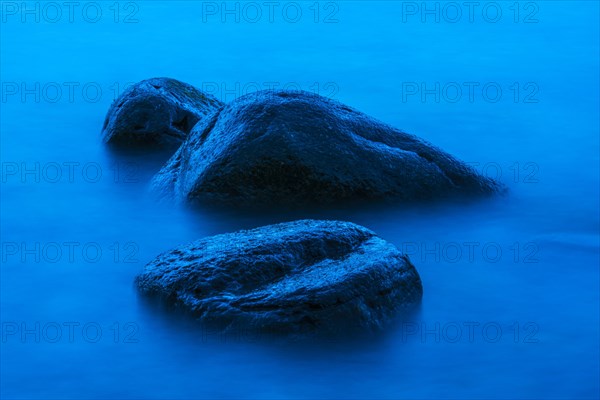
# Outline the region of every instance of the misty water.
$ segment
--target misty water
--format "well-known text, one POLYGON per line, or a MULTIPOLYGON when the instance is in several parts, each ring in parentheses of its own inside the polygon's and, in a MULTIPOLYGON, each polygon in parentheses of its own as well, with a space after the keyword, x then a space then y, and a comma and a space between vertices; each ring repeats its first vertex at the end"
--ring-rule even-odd
POLYGON ((282 2, 271 18, 240 7, 239 15, 222 14, 220 2, 151 2, 95 3, 103 13, 97 22, 77 8, 70 23, 65 9, 57 22, 53 10, 39 9, 40 18, 3 7, 1 30, 1 224, 2 246, 1 291, 1 398, 522 398, 597 398, 599 389, 599 81, 598 4, 594 2, 518 2, 496 2, 502 14, 497 22, 476 8, 471 22, 466 9, 457 23, 451 9, 441 9, 439 21, 420 10, 421 2, 348 2, 295 3, 302 13, 299 19, 282 2), (129 83, 156 76, 169 76, 208 90, 226 102, 258 87, 299 88, 332 97, 437 145, 509 187, 508 195, 473 202, 270 212, 193 208, 157 201, 148 193, 148 181, 165 160, 161 155, 111 153, 101 142, 100 131, 109 103, 129 83), (185 317, 152 307, 139 298, 132 281, 146 263, 161 252, 201 237, 301 218, 346 219, 368 227, 409 254, 424 282, 423 302, 413 315, 402 317, 382 332, 358 338, 300 342, 268 339, 245 332, 223 335, 206 329, 185 317))

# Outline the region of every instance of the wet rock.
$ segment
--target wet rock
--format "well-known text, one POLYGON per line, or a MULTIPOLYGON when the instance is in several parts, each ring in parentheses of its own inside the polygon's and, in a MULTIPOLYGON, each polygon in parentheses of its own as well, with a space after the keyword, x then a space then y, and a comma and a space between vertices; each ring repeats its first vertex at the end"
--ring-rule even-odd
POLYGON ((380 200, 389 199, 410 201, 439 198, 456 195, 489 195, 501 189, 497 183, 478 174, 469 166, 423 140, 394 128, 333 100, 311 93, 295 91, 263 91, 244 96, 228 104, 217 113, 196 125, 183 145, 154 179, 153 187, 163 194, 182 200, 205 200, 219 203, 250 204, 280 204, 335 203, 348 200, 380 200))
POLYGON ((352 328, 371 329, 383 326, 399 309, 421 302, 422 288, 420 277, 408 258, 393 245, 375 235, 372 231, 349 222, 301 220, 206 238, 164 253, 148 264, 136 280, 139 290, 143 293, 181 307, 198 317, 202 322, 217 324, 225 329, 232 326, 268 332, 298 333, 319 332, 342 332, 352 328))
POLYGON ((218 99, 187 84, 170 78, 154 78, 137 83, 126 90, 111 106, 106 116, 102 132, 103 139, 106 143, 128 147, 153 146, 161 148, 168 147, 178 147, 186 138, 193 126, 204 117, 213 113, 224 105, 218 99))

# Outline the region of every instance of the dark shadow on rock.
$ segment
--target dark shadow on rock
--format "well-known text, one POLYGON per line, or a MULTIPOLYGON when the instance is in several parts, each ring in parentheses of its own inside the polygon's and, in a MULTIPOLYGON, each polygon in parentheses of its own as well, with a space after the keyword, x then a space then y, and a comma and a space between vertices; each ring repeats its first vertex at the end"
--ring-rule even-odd
POLYGON ((138 303, 142 312, 146 313, 154 319, 156 323, 163 324, 168 331, 181 332, 190 335, 199 342, 218 345, 231 343, 240 344, 250 344, 263 347, 282 346, 293 352, 316 351, 334 351, 347 348, 363 348, 369 346, 377 346, 390 342, 397 343, 398 335, 410 336, 404 331, 407 326, 411 327, 420 322, 421 308, 421 303, 398 309, 396 314, 389 322, 387 326, 373 329, 360 329, 339 324, 337 331, 317 331, 301 334, 287 334, 267 329, 255 329, 242 325, 226 325, 202 321, 196 316, 184 308, 173 303, 166 302, 161 299, 138 292, 138 303))

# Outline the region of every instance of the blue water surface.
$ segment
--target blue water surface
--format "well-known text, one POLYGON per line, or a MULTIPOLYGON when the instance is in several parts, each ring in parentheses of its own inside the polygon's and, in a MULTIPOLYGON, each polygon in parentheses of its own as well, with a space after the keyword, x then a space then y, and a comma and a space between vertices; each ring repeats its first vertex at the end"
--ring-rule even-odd
POLYGON ((596 1, 481 2, 471 15, 462 3, 382 1, 276 2, 272 16, 263 2, 133 2, 81 2, 70 16, 62 2, 54 10, 45 3, 3 2, 0 30, 2 95, 0 128, 2 171, 1 212, 2 257, 1 278, 1 398, 477 398, 599 398, 599 7, 596 1), (108 105, 129 83, 158 75, 184 80, 227 101, 256 88, 300 88, 334 98, 438 145, 510 187, 507 197, 457 204, 267 213, 198 209, 158 202, 147 192, 147 182, 164 160, 159 156, 113 154, 101 144, 100 131, 108 105), (383 333, 345 340, 297 342, 266 339, 242 331, 224 336, 196 325, 193 321, 146 304, 137 295, 132 280, 157 253, 205 236, 305 217, 351 220, 369 228, 409 253, 423 280, 424 300, 416 313, 389 326, 383 333))

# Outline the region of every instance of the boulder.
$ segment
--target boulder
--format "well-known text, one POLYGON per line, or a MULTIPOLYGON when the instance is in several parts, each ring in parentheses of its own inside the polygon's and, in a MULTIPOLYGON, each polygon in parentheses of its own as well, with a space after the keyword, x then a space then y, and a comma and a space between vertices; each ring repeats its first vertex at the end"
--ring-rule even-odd
POLYGON ((401 309, 419 303, 422 296, 422 287, 420 277, 406 255, 368 229, 348 222, 309 220, 300 220, 205 238, 190 244, 165 252, 149 263, 136 279, 136 284, 142 293, 188 311, 205 323, 218 325, 225 329, 233 327, 272 333, 338 333, 350 329, 369 330, 382 327, 401 309))
POLYGON ((464 163, 423 140, 383 123, 338 102, 315 94, 299 91, 261 91, 238 98, 196 125, 185 142, 153 180, 153 187, 163 194, 184 201, 196 200, 239 205, 279 204, 284 205, 319 203, 336 204, 341 201, 358 200, 371 200, 418 201, 456 195, 489 195, 502 189, 496 182, 480 175, 464 163))
POLYGON ((201 91, 188 84, 169 78, 154 78, 143 81, 131 86, 116 100, 112 104, 105 119, 102 131, 103 140, 107 143, 129 147, 147 146, 164 147, 178 147, 186 138, 193 126, 204 117, 213 113, 224 104, 211 95, 201 91))

